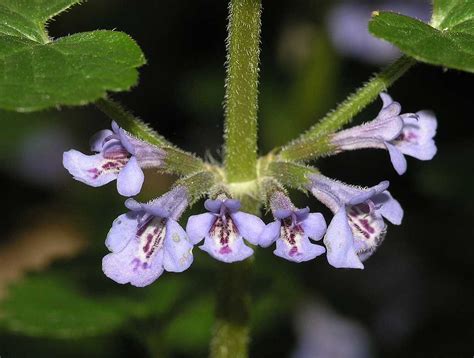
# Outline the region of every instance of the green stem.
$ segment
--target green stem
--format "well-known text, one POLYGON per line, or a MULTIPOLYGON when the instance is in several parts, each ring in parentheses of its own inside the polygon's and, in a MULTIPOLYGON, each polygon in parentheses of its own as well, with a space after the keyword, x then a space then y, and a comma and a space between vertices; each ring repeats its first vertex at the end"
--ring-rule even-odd
POLYGON ((260 46, 261 16, 261 0, 230 0, 229 7, 229 16, 227 46, 227 67, 225 107, 225 167, 228 182, 248 181, 256 178, 257 144, 258 79, 260 46))
POLYGON ((269 164, 267 170, 269 175, 278 180, 282 184, 286 186, 291 188, 300 190, 305 191, 307 190, 307 186, 310 182, 308 176, 319 172, 316 168, 292 162, 284 162, 276 161, 269 164))
POLYGON ((210 345, 210 358, 244 358, 248 357, 250 306, 250 289, 249 285, 253 262, 251 258, 245 261, 231 264, 225 264, 218 273, 218 284, 216 302, 216 319, 213 330, 213 335, 210 345))
POLYGON ((118 123, 119 126, 140 139, 161 148, 166 154, 164 160, 165 164, 163 170, 168 173, 180 175, 189 175, 204 170, 205 166, 203 161, 192 154, 182 150, 173 145, 153 130, 145 123, 126 110, 118 103, 108 98, 97 100, 95 104, 99 110, 100 110, 110 118, 118 123))
POLYGON ((403 56, 384 70, 375 76, 361 88, 351 95, 334 110, 328 114, 320 121, 303 134, 297 139, 291 142, 283 148, 279 154, 280 158, 287 160, 308 160, 328 152, 327 141, 327 136, 332 133, 338 130, 353 119, 353 117, 374 100, 375 100, 379 93, 385 90, 413 66, 417 62, 412 58, 403 56))
POLYGON ((140 139, 157 146, 170 145, 168 141, 150 128, 148 125, 136 117, 131 113, 125 109, 118 103, 108 98, 99 99, 95 104, 99 110, 100 110, 110 118, 118 123, 120 127, 131 133, 140 139))
MULTIPOLYGON (((250 183, 257 178, 257 121, 258 99, 258 82, 261 24, 261 0, 230 0, 227 46, 227 68, 225 106, 225 155, 224 162, 226 178, 229 183, 250 183)), ((249 276, 253 262, 249 259, 243 262, 228 264, 219 272, 216 302, 216 320, 210 345, 210 358, 246 358, 248 354, 250 303, 249 276)), ((241 198, 242 202, 242 210, 249 212, 258 212, 259 204, 247 194, 241 198)))

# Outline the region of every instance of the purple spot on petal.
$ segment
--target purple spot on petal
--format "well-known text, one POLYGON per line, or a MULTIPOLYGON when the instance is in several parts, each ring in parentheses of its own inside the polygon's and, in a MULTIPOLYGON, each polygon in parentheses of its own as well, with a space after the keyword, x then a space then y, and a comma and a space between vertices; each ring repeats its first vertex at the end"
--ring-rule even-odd
POLYGON ((298 254, 298 248, 295 246, 294 246, 290 249, 289 254, 292 257, 298 254))
POLYGON ((228 245, 227 245, 223 247, 219 250, 220 255, 221 254, 230 254, 232 251, 228 245))

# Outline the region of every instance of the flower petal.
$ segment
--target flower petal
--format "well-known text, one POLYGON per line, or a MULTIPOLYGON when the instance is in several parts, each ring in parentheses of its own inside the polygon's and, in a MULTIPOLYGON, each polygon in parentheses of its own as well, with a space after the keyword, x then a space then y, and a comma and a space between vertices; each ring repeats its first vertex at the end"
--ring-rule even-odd
POLYGON ((198 247, 202 250, 206 252, 216 259, 226 263, 230 263, 245 260, 253 254, 253 250, 249 247, 245 245, 243 239, 240 237, 236 238, 227 248, 228 249, 224 251, 221 245, 218 245, 214 239, 208 236, 205 239, 203 246, 198 247))
POLYGON ((223 204, 228 210, 231 213, 237 212, 240 208, 241 205, 239 200, 231 199, 226 199, 223 203, 223 204))
POLYGON ((217 200, 207 199, 204 204, 205 208, 209 211, 215 213, 219 213, 223 204, 222 200, 217 200))
POLYGON ((161 196, 147 203, 141 204, 141 207, 147 212, 155 216, 162 217, 162 218, 169 217, 175 219, 181 216, 181 215, 186 208, 188 204, 188 192, 185 186, 179 185, 167 192, 161 196))
POLYGON ((260 235, 259 240, 259 245, 262 247, 268 247, 276 241, 279 237, 280 236, 281 224, 280 220, 277 220, 268 224, 267 224, 260 235))
POLYGON ((164 271, 162 262, 163 260, 163 252, 161 249, 150 263, 146 265, 142 264, 136 256, 139 249, 138 240, 134 238, 123 250, 117 253, 110 253, 103 258, 102 264, 102 268, 105 275, 118 283, 123 284, 129 283, 137 287, 143 287, 148 285, 155 281, 164 271))
POLYGON ((172 219, 168 219, 166 226, 166 235, 164 243, 164 254, 163 265, 165 270, 171 272, 181 272, 189 268, 193 261, 193 257, 192 253, 193 245, 188 240, 186 233, 178 223, 172 219))
POLYGON ((311 260, 327 251, 325 249, 323 246, 317 245, 310 243, 308 237, 302 237, 299 241, 297 246, 287 244, 287 241, 281 239, 277 240, 276 244, 276 248, 274 251, 275 255, 290 261, 297 262, 297 263, 311 260), (294 249, 297 248, 297 250, 294 249))
POLYGON ((401 106, 398 102, 394 101, 393 100, 388 94, 384 93, 379 95, 382 99, 383 103, 383 107, 381 111, 379 113, 377 117, 380 118, 388 118, 392 117, 397 116, 399 115, 401 110, 401 106))
POLYGON ((403 175, 406 172, 407 168, 407 163, 406 159, 400 150, 395 146, 387 142, 385 142, 386 147, 389 153, 392 164, 394 168, 399 175, 403 175))
POLYGON ((67 169, 74 179, 94 187, 102 186, 116 179, 118 174, 113 171, 102 170, 102 166, 105 160, 101 154, 97 154, 89 156, 75 150, 69 150, 63 154, 63 166, 67 169))
POLYGON ((104 141, 107 138, 114 134, 111 130, 107 129, 98 132, 91 137, 90 144, 91 151, 96 152, 101 152, 103 147, 104 141))
POLYGON ((301 226, 307 236, 316 241, 321 239, 326 231, 327 227, 324 217, 321 213, 310 213, 306 219, 301 222, 301 226))
POLYGON ((197 215, 193 215, 189 217, 186 227, 186 231, 190 241, 194 245, 198 243, 205 237, 209 235, 209 232, 216 219, 216 216, 210 213, 205 213, 197 215))
POLYGON ((358 257, 355 251, 353 241, 353 234, 349 226, 345 208, 341 208, 333 218, 327 230, 324 240, 327 251, 327 258, 330 265, 337 268, 354 268, 363 269, 364 266, 358 257))
POLYGON ((421 160, 431 160, 437 152, 437 148, 433 138, 435 136, 437 127, 437 120, 433 112, 429 111, 418 111, 415 116, 408 116, 404 117, 404 121, 405 125, 403 129, 402 134, 399 138, 393 141, 393 144, 399 148, 401 152, 421 160))
POLYGON ((277 219, 284 219, 290 217, 293 212, 293 210, 287 209, 278 209, 273 211, 273 216, 277 219))
POLYGON ((375 195, 372 200, 376 207, 381 206, 375 210, 388 220, 393 224, 400 225, 402 221, 404 212, 401 206, 398 201, 393 198, 389 191, 383 191, 385 192, 375 195))
POLYGON ((129 212, 121 215, 115 219, 109 232, 106 239, 105 243, 108 249, 112 252, 119 252, 124 249, 131 239, 135 237, 137 229, 138 223, 137 213, 133 212, 129 212))
POLYGON ((392 98, 389 94, 385 92, 381 92, 380 95, 379 95, 382 100, 383 104, 383 108, 387 107, 389 105, 394 102, 392 98))
POLYGON ((166 156, 166 152, 162 149, 158 147, 147 142, 141 140, 135 137, 123 129, 119 129, 118 133, 121 143, 126 150, 134 156, 136 157, 138 162, 142 168, 160 168, 163 166, 163 162, 166 156))
POLYGON ((233 219, 239 233, 244 238, 249 242, 254 245, 258 245, 260 235, 265 227, 264 222, 257 216, 239 211, 231 214, 232 219, 233 219))
POLYGON ((142 187, 144 180, 144 174, 138 163, 135 157, 133 155, 125 166, 119 173, 117 179, 117 187, 119 194, 123 195, 128 197, 137 195, 140 191, 142 187))

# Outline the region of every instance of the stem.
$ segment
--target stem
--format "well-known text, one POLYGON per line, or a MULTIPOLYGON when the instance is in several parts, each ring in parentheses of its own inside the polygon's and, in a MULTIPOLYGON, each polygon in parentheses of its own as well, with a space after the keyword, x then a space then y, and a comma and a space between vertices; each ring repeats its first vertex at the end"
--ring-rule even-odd
POLYGON ((244 358, 248 357, 249 329, 250 307, 250 297, 249 288, 250 276, 254 262, 250 259, 245 261, 231 264, 226 264, 218 274, 218 283, 216 302, 216 322, 214 323, 213 336, 210 345, 210 358, 244 358))
POLYGON ((158 134, 145 123, 126 110, 118 103, 108 98, 97 100, 95 104, 99 110, 100 110, 110 118, 118 123, 119 126, 135 136, 139 139, 159 147, 165 151, 166 155, 164 160, 165 164, 163 171, 173 174, 182 175, 189 175, 201 171, 205 169, 204 162, 192 154, 182 150, 174 146, 163 137, 158 134))
MULTIPOLYGON (((227 68, 225 106, 225 156, 224 163, 227 182, 232 183, 253 182, 257 176, 257 131, 258 85, 262 0, 230 0, 227 44, 227 68)), ((250 259, 243 262, 228 264, 219 272, 216 302, 216 320, 210 347, 210 358, 246 358, 248 354, 250 303, 249 275, 254 261, 250 259)), ((243 195, 242 200, 242 210, 249 212, 258 212, 259 203, 248 195, 243 195)))
POLYGON ((375 76, 361 88, 351 95, 333 111, 329 113, 320 121, 303 134, 297 139, 291 142, 280 151, 280 158, 288 160, 307 160, 328 152, 326 136, 338 130, 353 119, 353 117, 374 100, 375 100, 379 93, 385 90, 413 66, 417 61, 407 56, 403 56, 384 70, 375 76), (321 146, 321 150, 317 149, 321 146))
MULTIPOLYGON (((230 264, 224 264, 217 274, 216 311, 216 320, 214 324, 213 333, 210 345, 210 358, 248 358, 248 346, 250 339, 250 305, 251 301, 250 290, 251 275, 253 274, 254 256, 244 261, 230 264)), ((248 197, 242 199, 242 211, 249 212, 255 214, 259 212, 260 203, 255 201, 248 197)))
POLYGON ((120 127, 131 133, 140 139, 157 146, 170 145, 170 143, 163 137, 154 131, 145 123, 126 110, 118 103, 108 98, 99 99, 95 104, 99 110, 100 110, 110 118, 118 123, 120 127))
POLYGON ((232 182, 253 180, 256 176, 257 144, 258 79, 260 46, 261 16, 261 0, 230 0, 227 45, 227 69, 225 105, 225 167, 228 181, 232 182))
POLYGON ((271 163, 270 163, 267 170, 269 175, 276 179, 282 184, 286 186, 291 188, 300 190, 305 191, 307 186, 310 182, 308 176, 319 172, 316 168, 292 162, 282 162, 276 161, 271 163))

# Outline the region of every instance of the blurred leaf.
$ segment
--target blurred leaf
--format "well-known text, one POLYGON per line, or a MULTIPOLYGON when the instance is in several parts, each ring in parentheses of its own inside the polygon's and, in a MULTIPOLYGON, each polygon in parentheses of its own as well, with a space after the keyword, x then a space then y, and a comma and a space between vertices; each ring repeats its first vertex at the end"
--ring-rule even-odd
POLYGON ((317 118, 328 110, 328 104, 333 99, 336 83, 335 78, 338 71, 338 63, 324 34, 310 26, 295 27, 289 30, 290 34, 283 37, 281 41, 284 45, 291 48, 281 50, 286 58, 286 66, 292 69, 292 81, 285 91, 267 85, 262 90, 261 126, 266 130, 262 130, 262 140, 265 147, 269 149, 282 144, 295 137, 314 122, 317 118), (303 48, 304 55, 299 55, 303 48), (295 42, 299 44, 290 46, 295 42), (296 62, 290 66, 291 61, 296 62))
MULTIPOLYGON (((97 289, 93 289, 94 295, 82 291, 74 285, 78 283, 58 274, 44 274, 40 276, 30 276, 11 287, 7 297, 0 305, 0 325, 9 331, 31 336, 63 338, 91 337, 115 331, 121 328, 125 322, 137 319, 155 318, 169 315, 179 298, 184 296, 183 292, 186 282, 172 277, 163 278, 154 284, 144 289, 120 286, 107 290, 107 295, 97 294, 97 289)), ((177 317, 181 317, 181 311, 177 317)))
POLYGON ((162 334, 163 341, 168 345, 182 352, 191 352, 207 346, 211 338, 211 330, 214 318, 214 309, 213 300, 208 296, 193 297, 189 302, 169 324, 162 334))
POLYGON ((164 315, 169 312, 179 298, 183 296, 184 289, 186 288, 186 280, 182 277, 167 276, 162 278, 146 288, 141 289, 137 292, 137 288, 131 288, 137 295, 137 297, 129 297, 124 303, 129 306, 130 311, 135 317, 140 318, 155 316, 153 317, 164 315))
POLYGON ((108 90, 113 91, 127 90, 137 82, 138 76, 137 68, 145 63, 144 56, 137 44, 125 33, 110 31, 98 31, 75 34, 52 41, 45 30, 45 24, 53 17, 79 1, 75 0, 1 0, 0 5, 0 108, 21 111, 32 111, 60 105, 83 105, 104 96, 108 90))
POLYGON ((10 331, 33 336, 47 336, 64 338, 92 336, 115 330, 123 324, 127 316, 120 305, 115 305, 107 301, 95 300, 84 295, 74 289, 68 280, 55 276, 43 276, 30 277, 14 286, 9 293, 8 298, 0 305, 2 313, 1 322, 4 327, 10 331))
POLYGON ((422 62, 453 68, 470 72, 474 72, 474 1, 439 1, 435 7, 435 15, 433 23, 437 28, 415 19, 406 16, 388 12, 375 13, 369 24, 369 30, 374 35, 390 42, 399 48, 403 52, 422 62))

